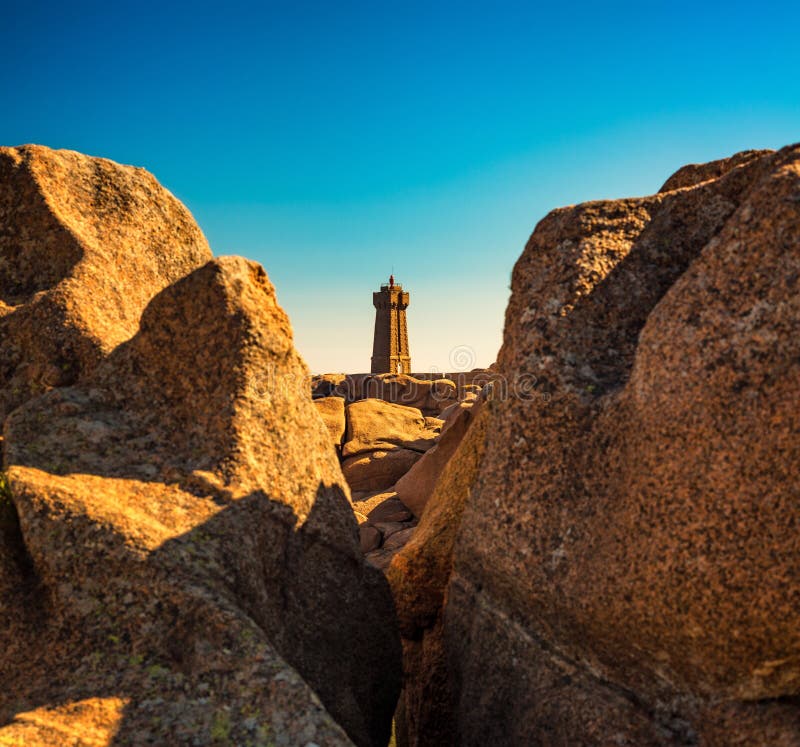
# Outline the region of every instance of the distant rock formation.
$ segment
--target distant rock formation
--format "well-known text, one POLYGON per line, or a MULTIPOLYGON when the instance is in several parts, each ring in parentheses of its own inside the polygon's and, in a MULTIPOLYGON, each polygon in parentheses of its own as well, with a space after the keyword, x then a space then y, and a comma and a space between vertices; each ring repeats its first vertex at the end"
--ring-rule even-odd
POLYGON ((389 449, 366 452, 346 458, 342 463, 342 471, 352 490, 362 492, 376 492, 385 491, 396 483, 422 456, 421 452, 404 448, 391 448, 389 449))
MULTIPOLYGON (((360 545, 368 560, 377 567, 384 569, 409 540, 442 471, 463 437, 471 421, 470 410, 480 399, 473 390, 477 385, 468 384, 460 387, 460 400, 452 382, 441 380, 431 382, 404 376, 389 375, 361 380, 362 390, 371 393, 377 383, 384 398, 398 395, 395 379, 400 378, 400 398, 427 401, 433 390, 431 384, 443 384, 447 405, 442 412, 448 420, 423 415, 422 410, 374 397, 360 398, 348 404, 343 396, 332 395, 313 399, 314 403, 329 431, 334 450, 341 460, 342 471, 352 491, 354 512, 360 523, 360 545), (421 384, 422 395, 413 389, 415 381, 421 384)), ((316 390, 342 392, 338 385, 350 376, 329 375, 317 378, 311 387, 316 390), (320 386, 324 382, 334 382, 334 389, 320 386)))
POLYGON ((333 444, 342 461, 342 471, 353 492, 354 509, 360 524, 361 546, 369 562, 385 570, 393 558, 413 536, 418 521, 443 469, 466 431, 470 409, 488 384, 499 377, 488 368, 450 374, 323 374, 311 378, 313 400, 330 431, 333 444), (393 521, 386 521, 385 515, 394 516, 393 521))
POLYGON ((537 383, 532 395, 487 403, 485 455, 476 468, 470 460, 478 445, 458 450, 443 475, 475 475, 452 499, 462 504, 437 531, 422 530, 447 492, 440 481, 412 542, 393 561, 390 570, 412 684, 404 695, 399 744, 615 744, 648 745, 735 744, 796 745, 800 740, 800 631, 797 620, 800 567, 800 336, 800 145, 777 152, 757 152, 678 172, 665 191, 652 197, 589 203, 553 211, 537 226, 515 268, 498 371, 509 380, 525 376, 537 383), (448 541, 454 547, 447 589, 426 582, 426 568, 447 568, 448 541))
MULTIPOLYGON (((148 298, 208 252, 202 238, 187 213, 148 176, 104 162, 35 149, 26 156, 64 186, 63 204, 73 205, 82 194, 83 174, 129 174, 129 193, 100 178, 91 182, 97 213, 81 202, 79 225, 95 243, 74 244, 78 258, 71 268, 54 270, 52 289, 37 286, 37 266, 46 276, 49 255, 60 262, 60 245, 40 250, 38 243, 2 244, 2 298, 15 304, 5 317, 3 334, 19 335, 21 355, 46 360, 51 348, 36 348, 34 335, 75 342, 78 383, 31 398, 41 381, 16 370, 5 380, 30 382, 27 400, 4 420, 4 474, 0 475, 0 658, 4 695, 0 700, 0 741, 30 745, 124 743, 386 744, 400 683, 400 645, 390 593, 383 576, 364 561, 349 497, 328 432, 299 382, 307 381, 307 370, 293 347, 290 325, 261 266, 236 257, 211 260, 157 294, 138 317, 148 298), (125 244, 138 231, 153 256, 125 244), (163 223, 135 223, 150 207, 163 223), (121 265, 121 275, 101 262, 104 251, 121 265), (26 285, 8 267, 31 267, 26 285), (134 213, 123 221, 114 205, 129 206, 134 213), (13 326, 21 312, 28 327, 13 326), (59 317, 50 303, 70 312, 59 317), (124 249, 133 256, 113 258, 124 249)), ((22 198, 10 225, 24 234, 22 198)), ((67 246, 60 225, 47 234, 67 246)))
POLYGON ((70 385, 92 369, 110 350, 136 333, 141 312, 155 294, 212 258, 207 242, 187 209, 144 170, 73 152, 31 145, 17 148, 0 148, 0 379, 0 422, 18 405, 53 386, 70 385))
POLYGON ((421 411, 415 408, 386 402, 378 399, 366 399, 346 406, 347 422, 346 438, 343 448, 343 456, 347 457, 355 454, 388 448, 404 448, 422 452, 426 451, 433 446, 442 428, 443 421, 422 416, 421 411))
MULTIPOLYGON (((459 446, 473 419, 473 411, 480 411, 482 402, 478 407, 466 407, 453 412, 458 415, 444 428, 435 445, 424 453, 422 457, 396 482, 395 489, 398 497, 409 510, 417 517, 422 516, 444 469, 459 446)), ((460 404, 473 404, 465 402, 460 404)))
POLYGON ((312 397, 317 398, 333 396, 343 397, 348 404, 364 399, 377 399, 419 409, 426 415, 438 415, 441 411, 460 400, 468 390, 480 391, 483 385, 495 378, 495 374, 487 371, 457 373, 452 375, 360 374, 326 374, 314 376, 311 381, 312 397))

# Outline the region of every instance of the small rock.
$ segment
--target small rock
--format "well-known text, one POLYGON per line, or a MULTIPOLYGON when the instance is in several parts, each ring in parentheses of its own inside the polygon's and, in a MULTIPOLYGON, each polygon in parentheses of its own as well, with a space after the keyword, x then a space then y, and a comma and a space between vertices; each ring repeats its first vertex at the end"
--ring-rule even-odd
POLYGON ((376 525, 380 522, 403 522, 411 519, 412 515, 397 497, 395 492, 383 492, 372 496, 370 500, 353 504, 356 513, 366 515, 372 524, 376 525))
POLYGON ((345 459, 342 464, 342 471, 351 488, 358 490, 365 490, 369 489, 378 490, 388 488, 396 483, 398 479, 404 475, 422 455, 420 452, 402 448, 395 448, 388 451, 380 450, 361 454, 345 459))
POLYGON ((359 528, 360 548, 365 554, 374 550, 380 547, 383 536, 381 532, 374 526, 367 524, 362 524, 359 528))
POLYGON ((384 540, 387 539, 396 533, 406 528, 405 524, 398 522, 378 522, 373 525, 382 533, 384 540))
POLYGON ((356 454, 396 448, 412 449, 416 451, 424 451, 432 447, 441 429, 441 424, 438 419, 426 419, 419 409, 391 403, 378 399, 366 399, 346 406, 347 429, 346 438, 342 451, 343 457, 351 457, 356 454))
POLYGON ((398 550, 404 546, 412 537, 417 527, 410 527, 394 532, 384 543, 384 549, 389 550, 398 550))

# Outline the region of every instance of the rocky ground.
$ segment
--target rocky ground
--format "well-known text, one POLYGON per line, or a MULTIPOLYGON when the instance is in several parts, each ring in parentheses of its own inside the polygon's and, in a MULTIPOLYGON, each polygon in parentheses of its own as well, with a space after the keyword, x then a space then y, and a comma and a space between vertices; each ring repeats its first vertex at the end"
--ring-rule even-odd
POLYGON ((358 521, 361 548, 370 563, 385 571, 394 556, 409 541, 444 466, 454 452, 469 424, 473 407, 485 398, 486 392, 477 384, 457 383, 448 379, 423 380, 406 375, 371 375, 367 380, 370 397, 348 396, 353 387, 340 386, 332 395, 326 385, 331 377, 318 377, 312 384, 312 392, 326 394, 313 400, 328 429, 335 449, 341 460, 342 471, 350 487, 354 511, 358 521), (400 403, 410 401, 425 406, 424 410, 400 403))
POLYGON ((239 257, 214 258, 188 211, 147 172, 70 152, 30 146, 0 149, 0 657, 0 745, 387 745, 394 725, 397 745, 800 745, 800 337, 800 147, 743 152, 725 160, 682 167, 654 196, 583 204, 555 210, 538 224, 514 269, 502 349, 492 370, 441 376, 334 374, 310 378, 264 269, 239 257))

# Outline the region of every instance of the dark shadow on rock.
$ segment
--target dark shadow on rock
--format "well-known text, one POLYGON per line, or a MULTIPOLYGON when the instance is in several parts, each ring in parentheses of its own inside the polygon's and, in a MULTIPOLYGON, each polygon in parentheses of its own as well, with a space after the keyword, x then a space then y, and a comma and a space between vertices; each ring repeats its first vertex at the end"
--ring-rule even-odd
MULTIPOLYGON (((120 698, 125 704, 113 744, 261 744, 282 735, 291 743, 346 744, 342 734, 305 688, 304 680, 357 745, 386 745, 401 677, 401 651, 393 602, 384 576, 357 555, 350 556, 321 536, 316 503, 301 526, 289 507, 258 492, 232 501, 206 521, 140 557, 110 524, 97 523, 79 530, 92 536, 91 544, 65 546, 56 563, 72 573, 61 578, 59 586, 40 585, 30 572, 12 571, 51 606, 34 627, 13 615, 23 601, 6 593, 0 603, 4 695, 0 697, 0 724, 8 725, 17 714, 97 698, 120 698)), ((329 503, 332 489, 346 507, 348 503, 340 488, 320 485, 317 498, 329 503)), ((88 522, 86 516, 72 516, 68 523, 88 522)), ((0 550, 5 561, 7 542, 0 550)))
MULTIPOLYGON (((621 388, 629 378, 641 331, 654 308, 716 235, 739 206, 745 193, 767 169, 767 165, 755 162, 727 175, 725 179, 698 187, 689 195, 682 193, 663 194, 631 201, 649 212, 649 222, 636 237, 630 250, 586 295, 579 298, 562 322, 564 326, 552 335, 542 336, 543 348, 536 353, 550 355, 557 345, 557 355, 568 353, 585 356, 569 362, 574 374, 574 386, 588 391, 594 398, 621 388)), ((581 240, 585 231, 582 214, 600 212, 610 222, 623 221, 630 208, 628 201, 620 200, 617 206, 612 201, 575 206, 565 238, 581 240)))
POLYGON ((79 242, 55 216, 40 188, 26 166, 4 155, 0 156, 0 203, 5 205, 15 219, 0 221, 0 254, 4 260, 0 263, 0 301, 13 307, 29 302, 37 293, 51 289, 70 274, 71 269, 82 259, 84 253, 79 242))

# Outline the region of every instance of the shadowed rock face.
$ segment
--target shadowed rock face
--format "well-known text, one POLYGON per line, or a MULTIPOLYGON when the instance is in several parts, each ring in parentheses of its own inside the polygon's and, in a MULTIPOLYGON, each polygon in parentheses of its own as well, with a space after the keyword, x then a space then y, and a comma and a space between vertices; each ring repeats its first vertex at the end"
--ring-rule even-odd
POLYGON ((468 428, 474 415, 473 408, 459 410, 459 415, 442 434, 436 444, 419 459, 396 483, 395 490, 399 499, 417 517, 421 517, 445 467, 449 462, 456 451, 468 428))
POLYGON ((474 422, 464 422, 465 433, 454 455, 444 466, 412 539, 391 561, 387 574, 397 609, 402 637, 405 679, 396 717, 399 744, 436 746, 453 743, 453 693, 456 688, 446 657, 443 634, 443 602, 453 563, 453 549, 463 510, 485 453, 487 415, 476 411, 474 422))
POLYGON ((0 392, 0 423, 14 407, 51 387, 71 384, 93 369, 102 357, 136 332, 142 310, 155 294, 210 259, 212 254, 203 235, 186 208, 144 170, 73 152, 37 146, 0 149, 0 392))
POLYGON ((3 548, 0 583, 0 661, 5 689, 15 695, 0 706, 0 733, 41 744, 51 743, 50 728, 67 744, 73 717, 124 744, 148 736, 160 743, 186 743, 213 737, 235 743, 344 744, 385 745, 399 686, 399 642, 390 594, 381 574, 363 563, 348 492, 328 435, 307 394, 307 370, 292 345, 290 325, 261 266, 237 257, 211 261, 155 297, 143 314, 140 332, 116 349, 81 385, 51 391, 16 410, 5 423, 6 464, 17 521, 15 555, 3 548))
POLYGON ((314 406, 328 429, 331 442, 338 453, 345 435, 346 425, 344 398, 332 396, 313 400, 314 406))
MULTIPOLYGON (((797 624, 800 566, 800 407, 800 293, 800 146, 760 154, 679 181, 680 189, 645 198, 589 203, 554 211, 537 226, 515 268, 498 370, 509 378, 536 378, 536 396, 487 402, 487 448, 456 534, 454 563, 443 614, 443 647, 453 694, 453 738, 464 744, 796 744, 800 738, 800 633, 797 624)), ((399 594, 400 620, 409 615, 399 594)))

